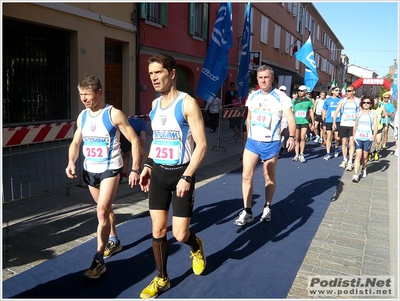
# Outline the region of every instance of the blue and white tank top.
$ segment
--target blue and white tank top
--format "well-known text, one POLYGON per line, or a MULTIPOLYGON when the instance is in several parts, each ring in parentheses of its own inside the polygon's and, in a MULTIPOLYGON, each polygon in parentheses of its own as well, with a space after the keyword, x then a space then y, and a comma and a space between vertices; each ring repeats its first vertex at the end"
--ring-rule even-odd
POLYGON ((85 159, 83 164, 86 171, 94 173, 101 173, 107 170, 113 170, 121 168, 123 165, 120 146, 120 131, 113 125, 111 118, 111 111, 112 105, 106 105, 97 116, 93 116, 89 115, 90 109, 84 109, 82 116, 82 122, 81 127, 83 144, 83 148, 82 148, 85 159))
POLYGON ((357 126, 355 135, 354 139, 365 141, 370 141, 371 138, 373 133, 373 118, 375 113, 371 112, 367 114, 360 112, 357 117, 357 126))
POLYGON ((190 161, 192 153, 194 149, 194 142, 190 128, 183 111, 183 102, 188 93, 180 92, 179 93, 175 100, 166 108, 161 108, 160 104, 162 96, 158 98, 154 107, 151 111, 149 115, 153 132, 153 137, 150 157, 152 158, 155 163, 166 165, 178 165, 187 163, 190 161))

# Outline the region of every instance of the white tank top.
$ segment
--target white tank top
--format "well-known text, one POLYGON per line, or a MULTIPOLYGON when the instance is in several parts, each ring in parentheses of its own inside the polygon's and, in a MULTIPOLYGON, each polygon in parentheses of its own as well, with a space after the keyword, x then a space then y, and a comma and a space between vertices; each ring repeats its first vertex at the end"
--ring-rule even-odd
POLYGON ((264 142, 281 141, 281 122, 285 113, 286 109, 292 107, 291 99, 284 93, 274 88, 269 94, 263 94, 260 89, 252 93, 246 103, 246 105, 251 112, 250 128, 249 129, 248 137, 254 140, 264 142))
POLYGON ((190 128, 183 112, 183 102, 188 93, 180 92, 179 93, 175 100, 166 108, 160 108, 160 102, 162 97, 158 98, 154 107, 149 115, 153 132, 153 137, 150 157, 152 158, 155 163, 166 165, 181 165, 189 162, 194 148, 194 142, 190 128))
POLYGON ((83 146, 82 150, 85 157, 83 165, 86 171, 94 173, 101 173, 107 170, 115 170, 121 168, 123 164, 120 147, 120 131, 113 125, 111 118, 111 105, 106 105, 97 116, 90 116, 89 113, 90 109, 85 109, 82 115, 82 123, 81 128, 82 132, 83 146))
POLYGON ((357 97, 356 99, 355 97, 353 101, 348 101, 348 99, 344 97, 344 101, 341 110, 341 117, 340 126, 345 126, 350 127, 354 126, 357 115, 357 113, 359 110, 359 103, 357 97))
POLYGON ((354 139, 366 141, 368 141, 371 139, 373 132, 373 118, 375 113, 371 112, 367 114, 360 112, 359 114, 358 112, 357 126, 355 135, 354 139))
POLYGON ((325 101, 325 98, 324 100, 320 99, 318 99, 317 102, 315 113, 315 114, 320 115, 322 115, 322 112, 325 101))

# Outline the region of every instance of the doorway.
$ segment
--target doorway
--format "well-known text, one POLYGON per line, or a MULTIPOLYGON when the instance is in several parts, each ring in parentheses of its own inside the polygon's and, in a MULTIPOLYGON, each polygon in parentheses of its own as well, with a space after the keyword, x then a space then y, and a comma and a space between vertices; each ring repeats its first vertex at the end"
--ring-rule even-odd
POLYGON ((122 43, 112 40, 106 39, 105 44, 105 102, 112 105, 118 109, 122 110, 122 43))

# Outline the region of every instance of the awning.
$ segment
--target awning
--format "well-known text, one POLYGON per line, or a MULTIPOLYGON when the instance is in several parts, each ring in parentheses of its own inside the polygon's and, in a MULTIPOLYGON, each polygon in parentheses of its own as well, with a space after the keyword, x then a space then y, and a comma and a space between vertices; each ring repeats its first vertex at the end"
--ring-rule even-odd
POLYGON ((280 76, 278 75, 292 76, 292 83, 295 85, 302 85, 304 84, 304 80, 303 77, 302 77, 296 73, 280 68, 272 66, 270 66, 274 71, 275 77, 280 76))

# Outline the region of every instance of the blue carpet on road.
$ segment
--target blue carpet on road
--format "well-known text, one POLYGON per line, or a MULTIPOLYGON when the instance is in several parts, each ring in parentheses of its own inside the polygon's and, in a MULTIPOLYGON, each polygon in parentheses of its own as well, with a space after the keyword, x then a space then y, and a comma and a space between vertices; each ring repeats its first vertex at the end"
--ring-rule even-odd
MULTIPOLYGON (((261 163, 257 167, 254 181, 255 185, 253 203, 254 222, 242 228, 233 224, 242 208, 241 185, 241 168, 233 171, 210 183, 196 189, 196 201, 191 227, 204 241, 207 266, 203 275, 197 277, 192 273, 189 246, 175 242, 169 227, 170 256, 168 262, 168 270, 171 280, 171 289, 161 295, 160 298, 286 298, 298 270, 339 183, 344 170, 338 167, 341 161, 341 156, 326 162, 322 158, 325 154, 324 148, 315 146, 310 141, 306 148, 306 157, 308 161, 304 164, 292 161, 293 153, 283 155, 279 158, 276 177, 278 183, 272 206, 272 220, 268 223, 259 222, 264 202, 264 182, 261 163)), ((151 248, 151 224, 148 212, 121 225, 117 229, 123 247, 123 251, 106 260, 107 272, 98 280, 85 279, 82 275, 89 266, 96 247, 96 240, 93 239, 53 259, 47 261, 3 282, 3 298, 138 298, 141 291, 157 273, 151 248)))

